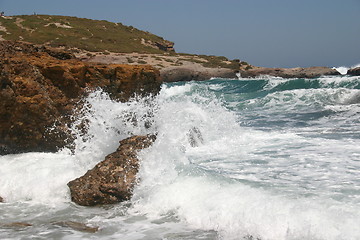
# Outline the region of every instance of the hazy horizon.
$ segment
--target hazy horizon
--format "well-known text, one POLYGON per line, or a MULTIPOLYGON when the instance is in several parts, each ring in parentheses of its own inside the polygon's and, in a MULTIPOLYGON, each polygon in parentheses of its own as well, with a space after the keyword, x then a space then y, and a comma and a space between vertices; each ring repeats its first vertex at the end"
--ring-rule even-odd
POLYGON ((227 0, 223 1, 205 0, 193 0, 173 1, 159 0, 147 1, 143 0, 123 1, 116 1, 112 0, 102 1, 81 0, 73 1, 68 0, 53 2, 42 0, 27 1, 23 0, 0 0, 0 11, 4 11, 6 15, 38 14, 63 15, 118 22, 151 32, 175 43, 176 52, 224 56, 230 59, 238 58, 254 65, 268 67, 298 67, 321 66, 335 67, 342 66, 350 67, 360 63, 360 26, 360 0, 335 1, 316 0, 293 1, 279 0, 268 1, 262 0, 245 1, 227 0))

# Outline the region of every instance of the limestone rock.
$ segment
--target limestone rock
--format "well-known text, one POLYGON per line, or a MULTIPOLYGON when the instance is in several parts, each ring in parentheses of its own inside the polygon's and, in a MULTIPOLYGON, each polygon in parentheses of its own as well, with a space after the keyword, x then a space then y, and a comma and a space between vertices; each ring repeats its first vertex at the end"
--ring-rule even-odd
POLYGON ((337 70, 325 67, 320 67, 298 68, 270 68, 258 67, 254 67, 254 68, 247 70, 243 70, 240 72, 242 77, 246 77, 244 78, 251 77, 257 77, 263 75, 267 75, 276 77, 289 78, 315 78, 326 75, 341 75, 337 70))
POLYGON ((199 81, 208 80, 214 77, 215 79, 216 77, 223 78, 235 78, 237 77, 235 71, 231 69, 223 68, 203 68, 195 69, 183 67, 172 67, 164 69, 160 70, 161 76, 164 82, 168 82, 189 81, 199 81))
POLYGON ((356 67, 358 68, 353 68, 348 70, 347 74, 349 75, 356 76, 360 76, 360 67, 356 67))
POLYGON ((97 164, 94 168, 90 170, 83 176, 67 183, 70 189, 72 201, 80 205, 86 206, 90 206, 115 203, 131 199, 133 188, 137 180, 136 176, 139 166, 139 162, 137 156, 137 151, 150 146, 155 139, 155 135, 149 136, 134 136, 121 141, 118 149, 113 153, 106 156, 105 160, 97 164))
POLYGON ((141 96, 157 94, 160 90, 161 82, 159 71, 149 66, 110 65, 91 63, 85 63, 73 58, 71 54, 34 45, 20 42, 2 41, 0 46, 0 155, 4 154, 34 151, 55 151, 71 143, 72 139, 67 129, 71 122, 70 116, 79 105, 79 100, 91 90, 99 87, 103 89, 115 100, 124 101, 135 95, 141 96))

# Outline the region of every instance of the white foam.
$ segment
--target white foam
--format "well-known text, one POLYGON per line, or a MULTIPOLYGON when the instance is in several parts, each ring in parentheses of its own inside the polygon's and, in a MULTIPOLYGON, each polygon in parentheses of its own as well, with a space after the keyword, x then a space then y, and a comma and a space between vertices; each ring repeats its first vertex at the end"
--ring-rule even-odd
POLYGON ((345 75, 346 75, 349 69, 351 69, 355 68, 360 67, 360 64, 355 64, 357 65, 354 65, 350 67, 343 66, 337 67, 333 67, 333 69, 337 70, 340 74, 345 75))
POLYGON ((48 204, 54 204, 62 202, 68 202, 70 198, 66 184, 78 176, 83 170, 78 166, 76 164, 75 158, 66 154, 52 153, 25 153, 27 154, 10 155, 2 156, 0 172, 1 177, 0 192, 7 202, 22 201, 29 201, 40 202, 48 204))
POLYGON ((356 68, 360 67, 360 62, 359 64, 354 65, 350 68, 356 68))
MULTIPOLYGON (((182 221, 195 228, 218 231, 224 239, 237 239, 241 236, 251 235, 263 239, 356 239, 360 237, 360 233, 354 223, 360 220, 360 215, 353 209, 358 209, 356 197, 345 204, 332 200, 332 187, 339 183, 339 190, 348 182, 352 185, 356 184, 353 173, 343 174, 358 166, 354 160, 360 153, 354 147, 354 142, 347 143, 329 140, 319 144, 317 139, 309 140, 292 133, 271 132, 267 133, 243 128, 237 123, 234 115, 221 106, 220 102, 205 100, 200 96, 185 97, 181 94, 169 101, 165 98, 161 99, 162 104, 157 112, 158 138, 155 144, 141 153, 142 165, 139 175, 141 183, 136 189, 134 198, 135 206, 131 211, 155 218, 174 211, 182 221), (192 126, 198 127, 203 135, 203 145, 191 148, 186 134, 192 126), (344 155, 354 157, 345 162, 341 160, 344 155), (322 151, 329 153, 333 158, 323 155, 322 151), (316 179, 322 179, 319 185, 316 179), (345 181, 339 182, 340 176, 345 181), (332 175, 326 173, 331 169, 332 175), (315 198, 305 197, 309 194, 315 198), (270 155, 264 154, 268 150, 270 155)), ((326 94, 327 90, 318 89, 307 91, 301 89, 290 92, 300 97, 291 97, 296 101, 302 101, 307 96, 312 103, 314 97, 326 94)), ((279 99, 279 106, 284 105, 285 99, 279 99)), ((285 91, 277 94, 290 94, 285 91)), ((304 107, 310 103, 304 102, 304 107)))
POLYGON ((343 66, 339 66, 341 67, 333 67, 333 69, 337 70, 340 74, 345 75, 346 75, 349 69, 350 68, 343 66))

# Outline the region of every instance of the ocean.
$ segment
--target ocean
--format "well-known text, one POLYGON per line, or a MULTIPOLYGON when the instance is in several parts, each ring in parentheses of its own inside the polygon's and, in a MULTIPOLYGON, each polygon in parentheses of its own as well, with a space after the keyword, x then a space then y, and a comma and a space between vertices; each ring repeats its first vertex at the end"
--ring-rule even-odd
POLYGON ((28 153, 0 156, 0 195, 5 199, 5 203, 0 203, 0 239, 121 239, 132 240, 179 239, 310 240, 360 240, 360 77, 333 76, 314 79, 287 79, 268 77, 252 79, 215 79, 199 82, 184 82, 163 84, 160 94, 154 99, 134 99, 126 103, 119 103, 111 100, 108 95, 99 90, 89 95, 78 121, 87 120, 90 128, 86 134, 74 128, 73 133, 77 136, 74 150, 63 149, 55 153, 28 153), (142 135, 157 132, 157 140, 152 146, 139 152, 141 165, 138 176, 140 182, 134 190, 133 198, 128 202, 99 207, 82 207, 71 202, 67 182, 82 175, 118 147, 119 140, 134 135, 142 135), (79 222, 91 227, 100 227, 96 233, 81 231, 59 223, 68 221, 79 222), (8 225, 15 222, 24 224, 8 225))

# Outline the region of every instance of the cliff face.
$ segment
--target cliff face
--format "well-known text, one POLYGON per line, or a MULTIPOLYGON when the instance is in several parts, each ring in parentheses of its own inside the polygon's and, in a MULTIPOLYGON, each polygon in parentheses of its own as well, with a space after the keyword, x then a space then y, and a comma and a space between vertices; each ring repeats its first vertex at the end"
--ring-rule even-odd
POLYGON ((71 124, 70 117, 78 105, 79 100, 90 90, 101 86, 114 99, 121 101, 126 101, 135 94, 140 96, 159 93, 161 83, 158 70, 148 66, 108 65, 81 62, 68 53, 18 42, 2 41, 0 47, 0 154, 34 151, 55 151, 71 142, 71 137, 67 131, 67 125, 71 124))

